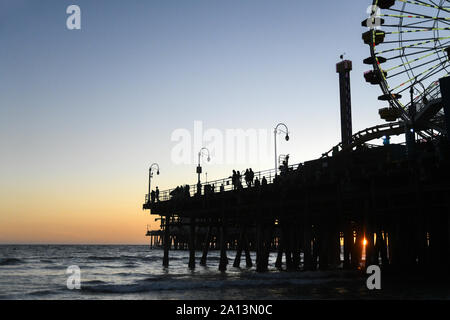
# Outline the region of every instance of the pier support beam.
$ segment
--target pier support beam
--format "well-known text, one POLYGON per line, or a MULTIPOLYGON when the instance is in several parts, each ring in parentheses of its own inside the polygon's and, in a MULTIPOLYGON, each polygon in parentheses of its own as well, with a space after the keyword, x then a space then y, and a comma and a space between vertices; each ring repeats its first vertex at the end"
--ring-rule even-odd
POLYGON ((293 240, 292 238, 293 244, 293 249, 292 253, 293 257, 293 269, 298 270, 300 269, 300 259, 301 261, 300 254, 300 243, 301 235, 300 226, 298 223, 294 223, 292 232, 293 240))
POLYGON ((247 232, 245 232, 244 235, 244 250, 246 258, 246 266, 247 268, 251 268, 253 265, 250 253, 250 250, 248 236, 247 232))
POLYGON ((352 226, 348 223, 345 227, 344 236, 344 257, 343 268, 347 270, 352 268, 352 261, 351 256, 354 244, 354 241, 353 230, 352 226))
POLYGON ((330 247, 329 249, 329 241, 330 232, 328 223, 324 221, 322 221, 321 225, 319 228, 318 240, 319 246, 319 269, 322 270, 328 270, 329 268, 329 259, 328 261, 330 247))
POLYGON ((233 267, 238 268, 240 267, 241 257, 243 249, 244 235, 245 231, 245 227, 243 226, 241 226, 240 230, 239 237, 236 250, 236 254, 234 262, 233 267))
POLYGON ((191 218, 190 224, 189 241, 189 268, 191 269, 195 269, 196 262, 195 261, 195 218, 191 218))
POLYGON ((312 237, 311 226, 309 223, 305 223, 304 228, 304 234, 303 232, 304 238, 303 244, 304 260, 304 270, 313 270, 312 253, 312 237))
POLYGON ((363 245, 362 247, 363 239, 363 232, 360 225, 356 225, 355 228, 356 234, 356 238, 352 247, 352 256, 351 263, 353 268, 358 268, 360 267, 362 251, 363 245))
POLYGON ((381 262, 382 266, 387 266, 389 263, 387 255, 387 248, 386 233, 384 233, 384 239, 383 236, 382 230, 378 229, 376 235, 376 242, 375 246, 376 250, 376 264, 378 264, 378 257, 380 254, 381 258, 381 262))
POLYGON ((272 226, 270 226, 266 223, 259 223, 257 226, 257 262, 256 260, 257 268, 257 272, 266 272, 268 269, 268 262, 270 251, 270 246, 272 235, 272 226))
POLYGON ((337 227, 338 227, 338 225, 337 221, 335 221, 331 224, 330 228, 331 228, 330 232, 329 241, 329 249, 328 256, 329 268, 334 269, 338 268, 339 267, 341 262, 340 259, 341 250, 340 241, 340 232, 337 227))
POLYGON ((284 228, 280 228, 280 232, 278 240, 277 255, 276 264, 275 262, 275 267, 280 270, 282 269, 282 261, 283 253, 285 250, 285 232, 284 228))
POLYGON ((219 270, 222 271, 226 271, 227 266, 228 262, 227 254, 226 241, 226 222, 223 218, 222 220, 222 224, 220 228, 220 255, 219 270))
POLYGON ((263 227, 262 223, 258 223, 256 227, 256 266, 257 272, 262 272, 264 271, 263 262, 264 257, 263 256, 263 250, 264 252, 263 243, 263 227))
POLYGON ((211 233, 211 226, 208 226, 207 232, 205 236, 203 247, 202 257, 200 263, 201 266, 206 266, 207 257, 209 248, 210 247, 211 233))
POLYGON ((169 216, 166 216, 165 219, 164 239, 164 250, 163 265, 164 267, 168 267, 169 265, 169 254, 170 242, 170 238, 169 231, 170 233, 169 226, 169 216))
POLYGON ((287 270, 291 271, 295 269, 294 267, 293 258, 293 234, 292 226, 290 225, 286 225, 285 224, 283 233, 285 240, 284 244, 285 252, 286 266, 287 270))

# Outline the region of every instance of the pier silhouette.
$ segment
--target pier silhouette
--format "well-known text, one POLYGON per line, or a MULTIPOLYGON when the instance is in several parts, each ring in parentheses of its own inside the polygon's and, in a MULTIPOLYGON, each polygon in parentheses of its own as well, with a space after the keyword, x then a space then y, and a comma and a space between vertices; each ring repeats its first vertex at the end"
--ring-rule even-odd
POLYGON ((239 268, 242 251, 246 256, 246 266, 252 266, 249 251, 256 251, 257 271, 267 271, 269 251, 278 251, 277 267, 281 268, 283 256, 287 270, 307 270, 337 268, 356 268, 374 264, 391 267, 424 269, 449 266, 449 197, 450 185, 449 144, 445 141, 435 143, 426 142, 417 144, 416 149, 419 155, 413 163, 407 158, 405 145, 388 145, 358 150, 291 166, 286 173, 276 176, 274 170, 254 173, 259 178, 265 177, 269 183, 265 186, 247 186, 234 190, 230 178, 202 184, 202 193, 196 191, 197 185, 193 185, 189 194, 170 195, 171 190, 161 192, 159 202, 146 202, 142 208, 151 210, 151 214, 161 216, 162 228, 160 233, 164 250, 164 266, 169 265, 169 249, 190 249, 190 267, 195 268, 195 250, 203 250, 202 265, 206 265, 208 249, 217 249, 221 251, 220 269, 225 270, 228 263, 227 250, 237 250, 234 266, 239 268), (208 192, 207 185, 222 184, 226 187, 220 192, 208 192), (365 248, 365 260, 360 259, 365 248))
MULTIPOLYGON (((442 127, 447 128, 450 100, 450 78, 441 79, 438 98, 412 104, 417 112, 412 115, 412 119, 400 119, 390 113, 390 123, 374 126, 352 135, 350 81, 351 61, 344 60, 337 64, 340 82, 342 141, 318 159, 294 165, 288 165, 288 155, 280 167, 265 171, 235 170, 231 176, 218 180, 182 186, 169 190, 160 191, 157 198, 149 189, 143 208, 161 219, 161 229, 149 232, 153 243, 160 244, 164 251, 163 265, 167 267, 170 262, 170 250, 190 250, 189 267, 196 268, 196 250, 202 250, 201 265, 207 265, 208 250, 220 250, 219 270, 225 271, 230 264, 239 268, 244 254, 246 268, 255 265, 258 272, 268 271, 270 252, 277 252, 275 268, 291 270, 365 269, 370 265, 379 265, 385 269, 395 270, 424 271, 437 268, 447 270, 450 266, 450 144, 446 130, 435 131, 424 120, 436 116, 443 107, 446 112, 437 119, 442 127), (390 136, 405 134, 406 143, 390 144, 390 136), (233 263, 228 260, 227 250, 237 251, 233 263), (384 145, 373 145, 368 142, 384 137, 384 145), (251 259, 250 251, 256 251, 256 262, 251 259)), ((380 110, 380 115, 385 117, 389 110, 380 110)), ((197 173, 201 172, 200 155, 197 173)))

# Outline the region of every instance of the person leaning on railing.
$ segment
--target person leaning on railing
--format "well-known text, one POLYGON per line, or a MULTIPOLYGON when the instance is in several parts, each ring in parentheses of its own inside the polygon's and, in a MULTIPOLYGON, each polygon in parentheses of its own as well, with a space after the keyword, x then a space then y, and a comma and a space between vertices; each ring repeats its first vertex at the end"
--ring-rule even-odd
POLYGON ((151 192, 151 203, 155 203, 156 193, 153 189, 151 192))
POLYGON ((262 179, 261 184, 263 187, 267 186, 268 183, 266 178, 265 175, 262 179))
POLYGON ((254 182, 254 186, 255 188, 259 188, 261 185, 260 181, 259 180, 257 176, 254 182))

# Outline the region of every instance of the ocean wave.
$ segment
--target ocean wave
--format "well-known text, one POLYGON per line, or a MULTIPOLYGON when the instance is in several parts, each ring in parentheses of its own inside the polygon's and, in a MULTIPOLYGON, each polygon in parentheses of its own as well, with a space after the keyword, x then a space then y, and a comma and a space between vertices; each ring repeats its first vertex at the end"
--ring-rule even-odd
POLYGON ((95 285, 106 284, 106 282, 99 280, 91 280, 87 281, 83 281, 82 284, 83 285, 87 284, 91 285, 95 285))
POLYGON ((85 258, 88 260, 93 260, 106 261, 110 261, 117 260, 120 258, 108 256, 89 256, 85 258))
POLYGON ((14 258, 8 258, 4 259, 0 259, 0 266, 15 265, 21 264, 26 262, 25 261, 20 259, 14 258))
POLYGON ((56 291, 48 290, 37 290, 39 291, 34 291, 29 293, 28 295, 35 296, 45 296, 54 294, 58 294, 57 293, 56 291))
POLYGON ((180 290, 222 289, 239 288, 256 288, 287 286, 316 285, 322 283, 337 281, 335 278, 297 279, 282 278, 272 279, 265 279, 225 280, 190 280, 186 281, 179 279, 166 278, 147 278, 131 284, 104 284, 98 285, 82 286, 82 291, 92 293, 113 294, 142 293, 155 291, 180 290))
POLYGON ((51 259, 40 259, 40 262, 45 263, 52 263, 55 262, 51 259))
POLYGON ((117 261, 121 262, 126 261, 143 261, 148 262, 160 260, 162 259, 161 257, 151 256, 135 256, 125 255, 121 255, 116 257, 108 256, 89 256, 83 259, 94 261, 117 261))
POLYGON ((120 272, 111 274, 114 276, 127 277, 144 277, 148 275, 149 274, 137 273, 133 271, 134 272, 120 272))

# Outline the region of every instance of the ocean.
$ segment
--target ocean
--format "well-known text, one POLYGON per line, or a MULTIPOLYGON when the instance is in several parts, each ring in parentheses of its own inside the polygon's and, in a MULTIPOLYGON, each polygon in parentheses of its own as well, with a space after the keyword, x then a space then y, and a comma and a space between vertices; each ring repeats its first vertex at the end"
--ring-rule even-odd
MULTIPOLYGON (((197 252, 197 266, 195 270, 188 270, 189 253, 185 251, 170 251, 170 268, 162 268, 163 250, 151 249, 147 246, 136 246, 120 245, 110 246, 82 245, 1 245, 0 250, 0 299, 53 300, 105 299, 148 300, 256 300, 365 299, 450 299, 449 283, 438 281, 432 284, 418 277, 414 279, 397 277, 386 279, 382 277, 382 290, 368 291, 366 284, 367 275, 354 271, 281 272, 271 267, 267 273, 257 273, 254 267, 250 269, 238 269, 231 266, 235 253, 231 251, 227 254, 231 262, 226 272, 218 272, 219 252, 213 251, 209 252, 207 268, 198 265, 202 253, 197 252), (72 274, 66 271, 71 266, 78 266, 80 271, 80 289, 69 289, 67 285, 68 279, 72 274)), ((270 255, 270 267, 275 265, 276 253, 270 255)), ((254 252, 251 258, 255 261, 254 252)))

